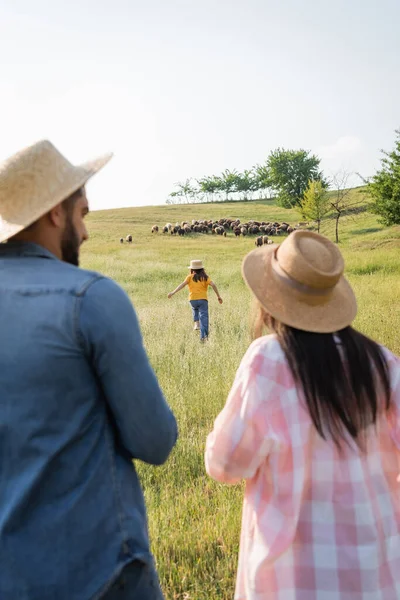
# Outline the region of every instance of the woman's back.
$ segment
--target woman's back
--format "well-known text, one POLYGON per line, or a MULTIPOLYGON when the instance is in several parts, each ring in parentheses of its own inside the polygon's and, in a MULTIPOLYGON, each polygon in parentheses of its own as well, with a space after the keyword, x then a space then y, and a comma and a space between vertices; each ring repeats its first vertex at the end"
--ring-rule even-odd
MULTIPOLYGON (((242 361, 225 408, 217 419, 214 430, 207 442, 206 462, 209 473, 217 479, 232 483, 245 477, 246 485, 236 599, 259 600, 266 598, 289 600, 329 600, 339 598, 343 600, 394 600, 400 596, 400 433, 400 363, 389 351, 385 350, 393 393, 391 410, 387 413, 383 410, 374 425, 367 430, 365 453, 351 438, 339 447, 332 441, 323 439, 316 430, 300 386, 295 381, 281 345, 275 336, 267 336, 254 341, 242 361)), ((385 394, 378 400, 385 406, 385 394)))

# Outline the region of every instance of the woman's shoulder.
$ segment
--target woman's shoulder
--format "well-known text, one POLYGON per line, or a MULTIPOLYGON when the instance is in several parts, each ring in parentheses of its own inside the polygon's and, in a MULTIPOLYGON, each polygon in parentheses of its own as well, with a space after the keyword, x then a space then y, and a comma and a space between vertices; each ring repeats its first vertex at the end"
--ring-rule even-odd
POLYGON ((243 358, 242 363, 244 363, 248 366, 257 365, 259 369, 261 365, 267 363, 271 366, 276 363, 277 364, 285 362, 285 356, 278 339, 274 333, 270 335, 262 336, 253 341, 247 350, 243 358))

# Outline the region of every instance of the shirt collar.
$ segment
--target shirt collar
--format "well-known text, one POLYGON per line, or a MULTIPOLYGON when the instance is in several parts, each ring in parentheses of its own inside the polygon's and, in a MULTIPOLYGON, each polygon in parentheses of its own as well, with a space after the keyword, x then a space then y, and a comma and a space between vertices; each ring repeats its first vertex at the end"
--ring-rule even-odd
POLYGON ((0 257, 10 256, 15 257, 37 257, 58 260, 56 256, 51 252, 49 250, 38 244, 30 242, 15 241, 11 241, 0 245, 0 257))

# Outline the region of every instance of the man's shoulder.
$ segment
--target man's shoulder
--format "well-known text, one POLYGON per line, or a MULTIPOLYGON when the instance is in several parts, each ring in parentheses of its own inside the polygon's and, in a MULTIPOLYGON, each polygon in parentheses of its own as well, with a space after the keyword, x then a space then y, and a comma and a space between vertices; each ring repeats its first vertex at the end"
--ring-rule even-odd
POLYGON ((96 282, 106 278, 105 276, 95 271, 84 269, 61 261, 57 261, 49 265, 53 274, 53 279, 55 284, 68 289, 68 291, 77 295, 84 295, 88 288, 96 282))
POLYGON ((112 279, 105 275, 93 270, 85 269, 60 261, 53 265, 54 282, 57 287, 62 288, 76 296, 83 297, 89 294, 93 297, 98 294, 105 295, 105 294, 113 296, 126 295, 121 286, 112 279), (56 273, 54 273, 55 266, 56 273))

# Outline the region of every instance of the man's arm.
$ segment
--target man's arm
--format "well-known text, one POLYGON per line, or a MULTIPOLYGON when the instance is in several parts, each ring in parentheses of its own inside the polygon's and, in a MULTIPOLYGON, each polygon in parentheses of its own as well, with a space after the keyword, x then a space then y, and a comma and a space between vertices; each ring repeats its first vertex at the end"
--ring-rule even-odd
POLYGON ((136 315, 128 296, 116 283, 109 279, 103 278, 98 280, 89 287, 82 299, 80 311, 80 330, 95 372, 101 384, 107 402, 115 420, 121 442, 132 457, 151 464, 161 464, 165 462, 177 439, 177 426, 175 418, 165 400, 143 346, 141 333, 136 315))

